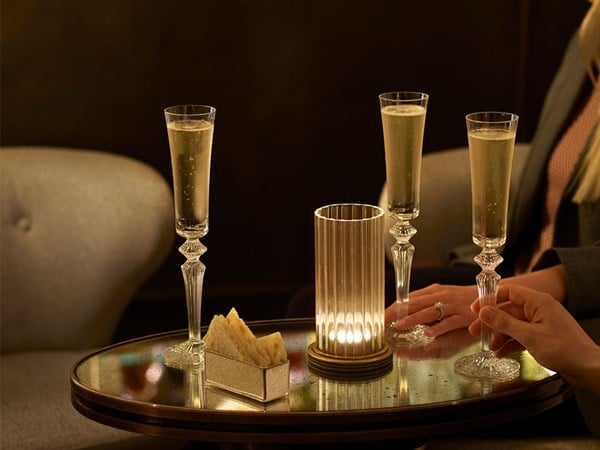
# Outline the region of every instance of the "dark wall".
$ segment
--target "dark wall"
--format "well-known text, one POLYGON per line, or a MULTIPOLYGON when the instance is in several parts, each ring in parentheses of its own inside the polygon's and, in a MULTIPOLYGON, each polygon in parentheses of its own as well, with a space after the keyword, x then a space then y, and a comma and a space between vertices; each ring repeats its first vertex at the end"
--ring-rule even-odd
MULTIPOLYGON (((217 115, 212 167, 210 232, 206 239, 206 297, 221 298, 279 295, 281 299, 313 278, 312 210, 322 205, 341 201, 376 203, 385 174, 377 94, 391 90, 421 90, 430 93, 424 152, 465 144, 464 114, 481 109, 509 110, 521 115, 519 139, 530 140, 544 95, 568 38, 588 8, 585 0, 420 1, 278 0, 208 0, 183 1, 132 0, 2 0, 1 145, 37 144, 101 149, 133 156, 152 164, 170 180, 170 163, 162 109, 181 102, 216 105, 217 115)), ((145 296, 181 295, 180 256, 175 251, 163 270, 147 285, 145 296)))

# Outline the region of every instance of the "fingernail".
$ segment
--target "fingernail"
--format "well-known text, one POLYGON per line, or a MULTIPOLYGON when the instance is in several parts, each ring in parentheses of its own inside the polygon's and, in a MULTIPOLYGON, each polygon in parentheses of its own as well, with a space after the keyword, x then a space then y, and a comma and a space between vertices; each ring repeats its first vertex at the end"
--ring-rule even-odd
POLYGON ((406 318, 404 317, 402 318, 400 318, 396 319, 396 323, 401 324, 401 323, 405 323, 406 322, 406 318))
POLYGON ((397 329, 404 329, 406 326, 406 321, 403 317, 403 319, 396 320, 395 325, 397 329))

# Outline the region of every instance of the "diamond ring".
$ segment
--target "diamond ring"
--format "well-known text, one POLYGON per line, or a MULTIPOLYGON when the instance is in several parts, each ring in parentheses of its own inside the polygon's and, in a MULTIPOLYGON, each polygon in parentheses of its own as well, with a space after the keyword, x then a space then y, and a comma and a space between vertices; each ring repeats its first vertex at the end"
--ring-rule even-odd
POLYGON ((440 322, 444 317, 444 307, 443 303, 438 301, 434 304, 434 308, 437 310, 439 315, 437 319, 437 322, 440 322))

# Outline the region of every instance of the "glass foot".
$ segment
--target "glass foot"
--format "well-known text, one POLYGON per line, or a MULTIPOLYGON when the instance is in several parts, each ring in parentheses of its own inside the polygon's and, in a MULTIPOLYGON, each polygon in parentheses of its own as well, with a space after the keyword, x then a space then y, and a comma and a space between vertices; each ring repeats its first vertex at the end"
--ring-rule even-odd
POLYGON ((428 327, 424 325, 418 325, 408 330, 397 330, 393 321, 387 328, 386 333, 386 340, 391 347, 417 347, 425 345, 433 341, 436 338, 427 336, 423 333, 428 327))
POLYGON ((163 352, 163 359, 166 365, 170 367, 183 368, 193 366, 201 366, 204 361, 204 341, 196 341, 188 340, 188 341, 166 348, 163 352))
POLYGON ((499 382, 504 382, 518 377, 520 372, 520 363, 510 358, 497 358, 492 351, 483 351, 478 353, 460 358, 454 363, 454 371, 458 374, 468 379, 499 382))

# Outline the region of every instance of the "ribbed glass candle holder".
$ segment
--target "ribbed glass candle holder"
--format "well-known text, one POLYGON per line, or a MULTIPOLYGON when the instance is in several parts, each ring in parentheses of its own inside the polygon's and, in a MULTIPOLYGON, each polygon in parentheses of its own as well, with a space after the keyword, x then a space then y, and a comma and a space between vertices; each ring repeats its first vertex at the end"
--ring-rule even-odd
POLYGON ((376 367, 387 364, 391 354, 385 340, 384 312, 385 306, 384 289, 385 277, 384 222, 385 212, 379 207, 361 204, 333 204, 315 210, 315 242, 316 330, 317 340, 310 353, 316 366, 320 364, 343 365, 347 371, 360 370, 357 366, 366 365, 376 367))

